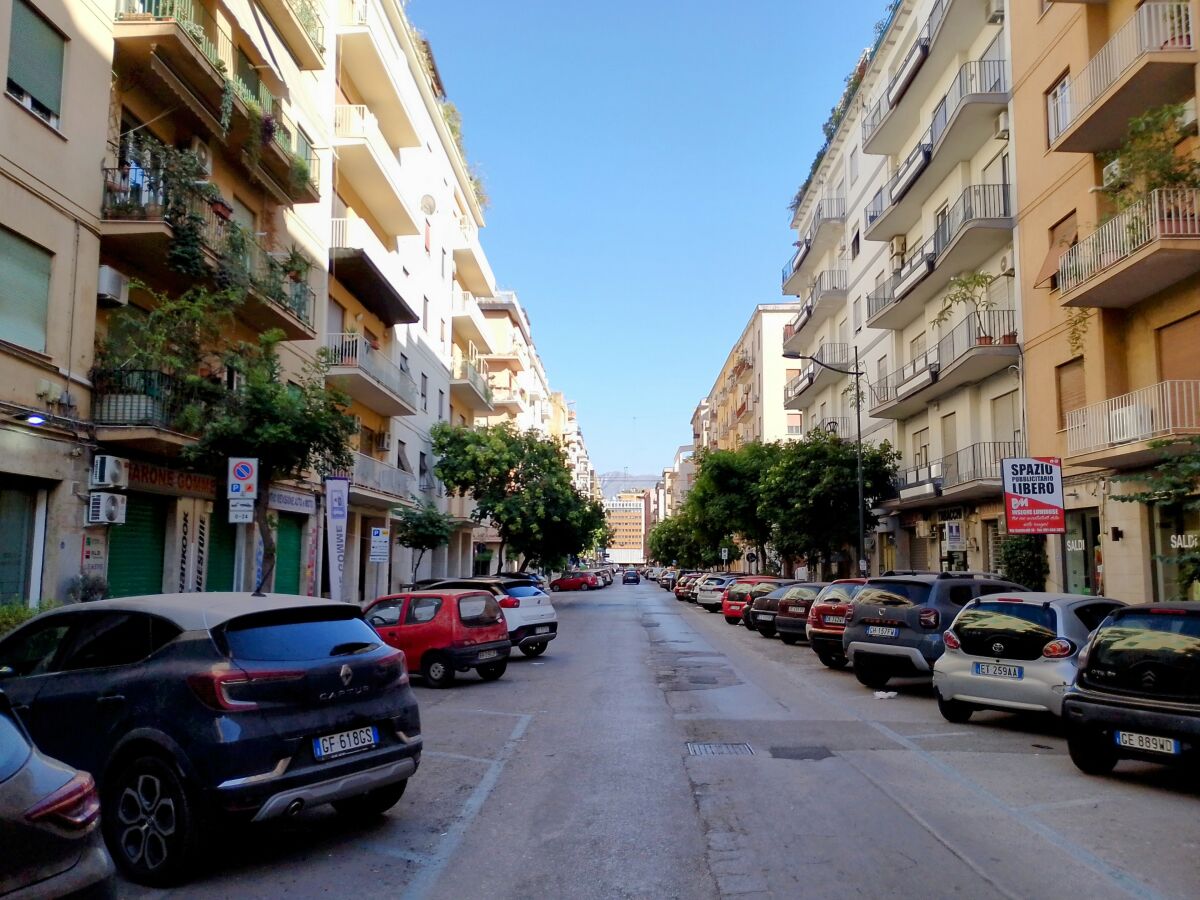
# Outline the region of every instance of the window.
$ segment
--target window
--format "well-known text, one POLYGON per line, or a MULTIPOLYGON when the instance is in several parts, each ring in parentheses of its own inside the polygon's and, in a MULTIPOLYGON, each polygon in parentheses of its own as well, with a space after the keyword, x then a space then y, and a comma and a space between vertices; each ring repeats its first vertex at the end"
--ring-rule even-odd
POLYGON ((859 172, 859 159, 857 147, 852 147, 849 154, 848 163, 848 172, 849 184, 852 185, 856 182, 859 172))
POLYGON ((420 377, 420 393, 422 406, 422 410, 426 412, 428 411, 428 377, 423 373, 420 377))
POLYGON ((429 334, 430 304, 428 297, 423 297, 423 302, 422 327, 429 334))
POLYGON ((38 352, 46 352, 50 273, 52 255, 41 248, 10 231, 0 228, 0 338, 7 341, 38 352))
POLYGON ((70 628, 66 615, 54 617, 21 630, 0 644, 0 669, 9 668, 18 676, 40 675, 48 672, 60 645, 70 628))
POLYGON ((371 608, 367 620, 372 626, 393 626, 398 624, 401 609, 403 602, 400 598, 382 601, 371 608))
POLYGON ((440 323, 440 342, 444 345, 446 341, 446 320, 443 318, 440 323))
POLYGON ((444 409, 445 399, 445 395, 444 391, 440 390, 438 392, 438 402, 437 413, 439 421, 444 421, 445 417, 444 409))
POLYGON ((926 427, 915 432, 912 436, 912 457, 914 466, 923 466, 928 464, 929 460, 929 429, 926 427))
POLYGON ((430 220, 426 218, 424 226, 424 246, 426 254, 429 255, 431 251, 431 225, 430 220))
POLYGON ((112 613, 94 617, 90 615, 77 623, 64 647, 58 668, 63 671, 71 671, 127 665, 143 660, 180 633, 178 628, 155 617, 131 613, 112 613))
POLYGON ((926 351, 926 333, 922 332, 911 340, 909 346, 909 353, 910 361, 915 362, 925 355, 926 351))
POLYGON ((409 360, 406 354, 402 353, 400 355, 400 368, 403 372, 408 373, 410 372, 409 360))
POLYGON ((408 461, 405 442, 399 439, 397 450, 397 467, 406 472, 411 473, 412 471, 410 463, 408 461))
POLYGON ((1046 94, 1048 145, 1053 144, 1066 128, 1070 120, 1070 84, 1068 75, 1063 75, 1046 94))
POLYGON ((224 639, 232 659, 264 661, 299 661, 329 658, 380 646, 378 636, 359 616, 358 609, 332 610, 328 607, 301 608, 255 613, 233 619, 224 629, 224 639))
POLYGON ((63 36, 32 7, 23 0, 14 0, 11 21, 7 91, 26 108, 53 126, 58 127, 60 116, 65 43, 63 36))
POLYGON ((857 258, 860 252, 861 244, 859 231, 857 229, 853 235, 850 246, 851 254, 851 259, 853 260, 857 258))
POLYGON ((442 600, 436 597, 414 597, 410 601, 405 624, 423 624, 432 621, 436 616, 441 606, 442 600))
POLYGON ((1058 289, 1058 275, 1061 258, 1078 240, 1077 212, 1073 210, 1070 214, 1051 227, 1048 237, 1049 248, 1044 262, 1035 279, 1034 287, 1048 287, 1052 290, 1058 289))
POLYGON ((856 333, 862 329, 862 317, 861 298, 856 298, 853 302, 852 306, 854 327, 856 333))
POLYGON ((1086 390, 1084 376, 1084 363, 1082 357, 1055 368, 1058 409, 1058 429, 1064 431, 1067 427, 1067 414, 1086 405, 1086 390))
POLYGON ((877 362, 877 381, 881 382, 885 381, 888 373, 887 368, 887 355, 881 356, 877 362))

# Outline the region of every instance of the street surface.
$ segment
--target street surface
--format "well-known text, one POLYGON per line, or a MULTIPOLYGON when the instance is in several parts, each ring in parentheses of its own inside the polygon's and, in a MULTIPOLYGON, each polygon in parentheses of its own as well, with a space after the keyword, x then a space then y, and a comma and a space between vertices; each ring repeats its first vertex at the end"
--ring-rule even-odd
MULTIPOLYGON (((470 673, 448 691, 417 687, 426 741, 424 760, 401 803, 377 823, 350 823, 323 809, 282 824, 220 836, 206 876, 171 893, 180 897, 502 898, 899 897, 1195 897, 1200 883, 1200 795, 1167 769, 1123 762, 1114 778, 1093 779, 1076 772, 1054 721, 978 712, 969 725, 952 726, 939 716, 928 686, 898 686, 895 698, 878 699, 849 673, 826 670, 808 648, 760 638, 646 583, 555 596, 561 635, 538 660, 515 654, 504 679, 487 685, 470 673), (689 756, 687 742, 749 743, 753 756, 689 756)), ((168 894, 122 884, 121 896, 156 897, 168 894)))

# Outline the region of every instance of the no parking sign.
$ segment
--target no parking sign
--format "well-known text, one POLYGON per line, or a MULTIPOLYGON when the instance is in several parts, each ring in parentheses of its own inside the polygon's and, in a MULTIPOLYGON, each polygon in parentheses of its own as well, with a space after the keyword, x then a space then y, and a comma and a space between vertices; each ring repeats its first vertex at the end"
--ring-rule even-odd
POLYGON ((258 463, 257 458, 241 458, 231 457, 228 462, 227 499, 236 499, 240 498, 257 499, 258 463))

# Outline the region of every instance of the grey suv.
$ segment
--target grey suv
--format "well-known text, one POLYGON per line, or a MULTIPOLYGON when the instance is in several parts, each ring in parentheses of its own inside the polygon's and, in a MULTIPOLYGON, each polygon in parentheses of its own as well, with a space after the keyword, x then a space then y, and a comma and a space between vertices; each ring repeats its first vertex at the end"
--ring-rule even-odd
POLYGON ((930 675, 935 662, 944 652, 943 633, 966 603, 983 595, 1027 590, 992 573, 893 571, 869 580, 854 598, 843 635, 843 647, 860 684, 876 689, 884 687, 891 678, 930 675))

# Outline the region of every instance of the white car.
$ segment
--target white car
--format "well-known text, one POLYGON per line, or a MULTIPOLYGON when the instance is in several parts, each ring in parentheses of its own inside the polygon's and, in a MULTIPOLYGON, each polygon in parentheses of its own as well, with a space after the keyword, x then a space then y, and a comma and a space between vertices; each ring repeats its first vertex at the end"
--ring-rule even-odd
POLYGON ((507 621, 511 644, 527 657, 536 657, 545 652, 550 641, 557 637, 557 615, 550 596, 527 579, 502 576, 444 580, 427 587, 432 588, 469 588, 489 590, 495 595, 507 621))
POLYGON ((722 597, 727 587, 738 576, 723 574, 711 574, 706 576, 697 584, 696 599, 697 604, 712 613, 719 612, 721 608, 722 597))

